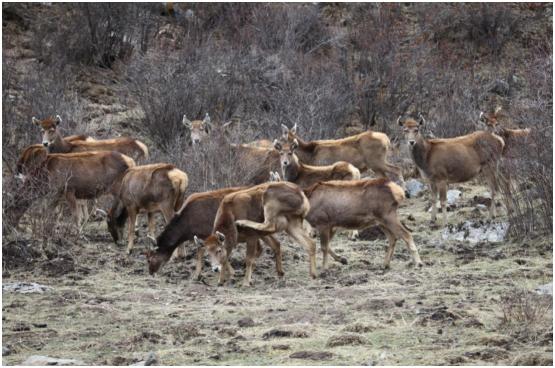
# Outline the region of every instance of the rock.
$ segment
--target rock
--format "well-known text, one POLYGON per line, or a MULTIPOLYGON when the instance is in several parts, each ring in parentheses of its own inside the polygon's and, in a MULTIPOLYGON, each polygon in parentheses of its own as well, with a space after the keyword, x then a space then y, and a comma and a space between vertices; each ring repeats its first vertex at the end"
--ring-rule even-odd
POLYGON ((241 327, 253 327, 255 324, 252 318, 248 317, 246 317, 239 320, 238 321, 238 326, 241 327))
POLYGON ((2 346, 2 356, 7 356, 11 354, 12 352, 11 348, 8 346, 2 346))
POLYGON ((140 361, 130 365, 135 366, 150 366, 156 364, 158 361, 156 354, 154 352, 150 352, 148 353, 147 353, 143 360, 140 361))
POLYGON ((474 244, 482 242, 488 242, 493 243, 502 242, 505 238, 509 227, 508 223, 492 223, 483 225, 477 222, 470 221, 466 221, 453 229, 448 228, 442 229, 441 238, 445 240, 467 241, 474 244))
POLYGON ((405 190, 410 198, 413 198, 418 196, 424 189, 425 185, 421 182, 418 180, 414 179, 410 179, 405 182, 405 190))
POLYGON ((448 190, 447 193, 447 202, 450 206, 451 205, 455 204, 462 195, 462 192, 458 190, 448 190))
POLYGON ((32 355, 22 362, 21 365, 28 366, 50 366, 54 365, 61 366, 67 366, 86 365, 85 363, 79 360, 73 359, 66 359, 47 357, 49 356, 32 355))
POLYGON ((298 359, 317 360, 315 361, 322 360, 328 360, 332 358, 333 354, 329 352, 319 351, 301 351, 291 354, 289 357, 293 359, 298 359))
POLYGON ((23 294, 30 293, 43 293, 51 288, 47 286, 36 283, 30 282, 31 283, 25 282, 15 282, 13 283, 7 283, 2 285, 3 292, 12 292, 25 293, 23 294))
POLYGON ((326 346, 331 347, 350 345, 365 345, 369 343, 361 336, 356 334, 346 334, 344 335, 332 336, 327 342, 326 346))
POLYGON ((538 286, 535 290, 535 292, 541 295, 553 295, 553 284, 552 282, 547 284, 538 286))
POLYGON ((262 338, 266 340, 271 338, 278 337, 291 337, 304 338, 308 337, 308 334, 304 331, 294 331, 278 329, 273 329, 266 332, 262 335, 262 338))

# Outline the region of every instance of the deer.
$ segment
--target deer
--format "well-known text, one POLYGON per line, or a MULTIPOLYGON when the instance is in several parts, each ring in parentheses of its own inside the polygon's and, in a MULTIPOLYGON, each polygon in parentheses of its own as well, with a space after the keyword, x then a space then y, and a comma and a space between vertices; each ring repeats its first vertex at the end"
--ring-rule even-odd
MULTIPOLYGON (((310 209, 308 200, 302 191, 297 185, 287 182, 269 182, 229 194, 224 197, 217 211, 212 232, 206 239, 194 238, 197 246, 204 247, 209 256, 213 269, 220 270, 218 284, 223 285, 227 278, 233 276, 234 272, 229 262, 229 258, 238 241, 240 234, 248 239, 271 235, 282 231, 286 232, 306 249, 309 255, 309 273, 312 278, 316 278, 315 244, 302 227, 303 220, 310 209)), ((252 272, 255 260, 253 247, 247 249, 246 270, 243 285, 250 285, 252 272)))
POLYGON ((386 173, 395 176, 404 185, 402 174, 400 168, 387 162, 386 158, 391 144, 387 135, 380 132, 368 131, 355 135, 340 139, 332 140, 323 140, 305 141, 297 135, 297 123, 290 129, 286 126, 282 124, 282 133, 281 140, 292 144, 296 139, 298 146, 296 153, 299 158, 303 163, 311 165, 329 165, 339 161, 345 161, 350 163, 360 170, 361 173, 371 169, 374 173, 380 177, 387 177, 386 173))
POLYGON ((184 113, 182 123, 184 127, 190 131, 191 145, 195 146, 199 145, 202 141, 208 139, 210 132, 213 128, 209 114, 207 112, 203 120, 196 120, 190 121, 184 113))
POLYGON ((54 196, 52 208, 64 197, 67 201, 79 227, 81 223, 81 211, 78 211, 77 200, 83 200, 94 199, 106 194, 112 195, 116 190, 127 169, 136 166, 133 159, 118 152, 112 151, 101 151, 99 152, 85 152, 66 154, 50 154, 34 172, 26 176, 23 185, 24 189, 16 194, 14 202, 6 211, 8 215, 8 223, 14 227, 18 224, 20 219, 33 202, 39 198, 50 194, 54 196))
POLYGON ((530 128, 522 129, 513 129, 504 127, 504 126, 498 122, 499 114, 502 108, 498 107, 492 112, 485 113, 481 111, 479 117, 477 125, 485 130, 496 134, 504 139, 505 145, 503 152, 503 156, 510 156, 511 147, 518 145, 522 141, 530 135, 530 128))
POLYGON ((491 219, 495 217, 495 194, 498 188, 498 164, 505 145, 504 139, 495 134, 484 131, 479 131, 466 135, 453 138, 439 139, 427 139, 421 133, 421 129, 425 124, 425 120, 420 113, 418 121, 411 118, 402 119, 400 115, 396 122, 403 128, 405 138, 408 143, 412 157, 421 174, 429 183, 432 195, 431 197, 432 205, 431 221, 435 224, 437 211, 436 205, 437 195, 439 191, 442 214, 442 225, 445 226, 447 222, 446 205, 446 196, 448 184, 466 182, 476 177, 480 174, 484 175, 490 187, 492 198, 489 209, 491 219))
POLYGON ((185 193, 188 186, 188 175, 171 164, 160 163, 133 167, 128 169, 122 179, 119 188, 107 217, 107 223, 108 229, 116 245, 123 236, 123 229, 128 218, 128 238, 127 253, 130 254, 134 246, 136 221, 138 213, 142 210, 147 211, 148 223, 148 236, 154 238, 155 223, 154 213, 161 211, 167 225, 181 206, 185 198, 185 193))
MULTIPOLYGON (((331 165, 321 166, 313 166, 307 165, 301 162, 295 152, 298 147, 298 142, 295 138, 291 144, 285 142, 282 144, 276 139, 274 142, 274 147, 278 152, 280 156, 280 160, 283 178, 286 181, 292 182, 299 185, 303 190, 314 184, 321 181, 338 180, 360 180, 360 171, 353 165, 347 162, 343 161, 336 162, 331 165)), ((358 231, 354 230, 349 237, 351 239, 356 239, 358 235, 358 231)))
POLYGON ((333 252, 329 245, 337 229, 341 228, 355 230, 360 230, 377 223, 388 239, 389 245, 385 256, 384 268, 389 268, 397 239, 402 239, 406 244, 416 266, 422 266, 421 260, 410 231, 398 219, 397 209, 405 198, 404 190, 400 186, 386 178, 378 179, 369 179, 345 181, 334 180, 316 183, 304 190, 310 204, 310 209, 305 219, 319 232, 322 252, 323 252, 323 269, 327 269, 328 252, 337 262, 346 263, 346 259, 340 257, 333 252))
POLYGON ((42 143, 49 153, 71 153, 93 151, 116 151, 136 159, 148 159, 149 154, 147 146, 139 140, 126 137, 102 140, 86 141, 69 141, 62 136, 57 127, 63 122, 61 118, 58 114, 55 118, 51 117, 43 120, 40 120, 34 117, 31 119, 33 124, 41 128, 42 136, 42 143))
MULTIPOLYGON (((206 238, 211 234, 215 218, 222 201, 226 195, 247 189, 247 187, 231 187, 208 192, 196 193, 190 195, 176 214, 166 226, 156 240, 154 250, 148 250, 145 254, 148 262, 149 272, 152 276, 158 272, 160 268, 170 260, 175 251, 183 242, 194 241, 195 237, 206 238)), ((276 270, 279 277, 283 276, 281 249, 280 243, 271 235, 260 237, 273 251, 275 256, 276 270)), ((247 242, 248 255, 251 257, 260 255, 262 249, 258 241, 253 237, 246 237, 239 233, 237 242, 247 242)), ((191 278, 196 281, 200 278, 206 248, 200 245, 196 250, 196 266, 191 278)))

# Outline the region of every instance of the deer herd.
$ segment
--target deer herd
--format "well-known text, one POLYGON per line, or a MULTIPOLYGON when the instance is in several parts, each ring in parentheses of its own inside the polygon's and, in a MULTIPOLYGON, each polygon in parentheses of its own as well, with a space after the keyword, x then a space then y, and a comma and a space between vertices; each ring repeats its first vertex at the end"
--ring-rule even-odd
MULTIPOLYGON (((238 243, 246 243, 246 267, 243 285, 250 285, 255 262, 262 252, 262 244, 269 246, 274 253, 277 276, 283 276, 281 245, 276 235, 284 231, 308 253, 310 277, 316 278, 316 246, 311 231, 319 235, 324 269, 328 268, 328 254, 337 262, 347 264, 347 259, 336 254, 330 245, 333 236, 340 229, 355 231, 377 224, 389 241, 383 266, 388 268, 398 239, 406 244, 415 266, 423 266, 410 230, 400 221, 397 210, 405 199, 404 182, 400 168, 386 161, 391 144, 388 135, 370 130, 343 139, 306 141, 297 134, 297 124, 290 128, 282 124, 282 135, 273 140, 268 139, 242 144, 225 143, 253 169, 248 186, 225 188, 186 196, 189 180, 186 173, 170 163, 145 164, 150 155, 147 146, 138 140, 124 137, 100 140, 84 135, 63 137, 59 129, 62 119, 58 116, 38 121, 34 116, 31 122, 42 130, 42 143, 27 147, 22 153, 16 167, 16 176, 23 188, 33 186, 31 194, 18 191, 6 209, 5 221, 14 228, 34 201, 49 194, 52 201, 47 204, 52 211, 65 199, 79 227, 88 219, 88 201, 107 194, 113 198, 111 207, 106 213, 108 231, 117 245, 122 240, 127 223, 127 252, 131 253, 134 245, 137 216, 143 211, 148 216, 148 236, 155 246, 145 252, 150 274, 156 274, 175 254, 183 256, 185 242, 193 243, 196 251, 196 266, 192 278, 199 279, 206 255, 219 277, 218 284, 223 284, 233 276, 234 270, 230 263, 230 256, 238 243), (161 212, 167 225, 155 239, 155 212, 161 212), (361 173, 373 171, 377 178, 361 178, 361 173)), ((500 175, 499 165, 507 151, 507 146, 528 135, 530 129, 508 129, 499 124, 497 110, 489 113, 481 113, 477 122, 482 129, 460 137, 441 139, 428 139, 421 133, 426 123, 424 118, 398 117, 397 123, 402 130, 414 163, 422 178, 428 182, 431 193, 431 221, 435 223, 437 215, 436 200, 439 193, 443 225, 447 224, 446 195, 448 184, 467 182, 479 176, 485 179, 491 191, 490 216, 495 217, 495 196, 501 184, 508 190, 508 176, 500 175)), ((210 139, 214 127, 207 112, 203 120, 190 121, 184 114, 182 123, 190 133, 191 144, 195 147, 210 139)))

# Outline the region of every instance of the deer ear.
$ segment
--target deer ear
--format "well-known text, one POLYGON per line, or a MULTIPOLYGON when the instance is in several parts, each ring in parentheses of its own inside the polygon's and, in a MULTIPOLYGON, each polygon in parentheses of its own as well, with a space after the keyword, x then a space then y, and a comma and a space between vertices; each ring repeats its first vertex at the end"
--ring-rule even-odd
POLYGON ((297 123, 295 123, 293 127, 291 129, 291 133, 296 134, 297 128, 297 123))
POLYGON ((225 241, 225 235, 222 233, 218 231, 216 231, 216 236, 218 240, 220 243, 224 243, 225 241))
POLYGON ((211 119, 208 112, 207 112, 203 120, 203 121, 205 124, 209 124, 211 123, 211 119))
POLYGON ((299 146, 298 141, 299 140, 295 139, 294 140, 290 147, 292 151, 296 150, 298 147, 299 146))
POLYGON ((194 241, 197 246, 199 247, 203 247, 204 246, 204 242, 201 238, 200 240, 195 234, 194 239, 194 241))
POLYGON ((32 119, 32 123, 37 126, 40 126, 40 121, 33 116, 32 119))
POLYGON ((185 114, 183 116, 182 122, 185 127, 190 128, 191 128, 191 121, 187 118, 185 114))
POLYGON ((420 112, 419 115, 419 120, 418 122, 420 126, 423 126, 425 124, 425 120, 422 114, 420 112))
POLYGON ((275 139, 273 143, 275 149, 279 151, 281 151, 282 150, 282 146, 280 142, 276 139, 275 139))
POLYGON ((401 120, 402 115, 399 115, 398 120, 397 118, 397 123, 399 126, 403 126, 403 122, 401 120))
POLYGON ((287 135, 289 132, 289 131, 288 127, 283 124, 281 124, 282 132, 283 135, 287 135))
POLYGON ((59 116, 61 115, 56 115, 56 125, 59 125, 62 121, 61 117, 59 116))

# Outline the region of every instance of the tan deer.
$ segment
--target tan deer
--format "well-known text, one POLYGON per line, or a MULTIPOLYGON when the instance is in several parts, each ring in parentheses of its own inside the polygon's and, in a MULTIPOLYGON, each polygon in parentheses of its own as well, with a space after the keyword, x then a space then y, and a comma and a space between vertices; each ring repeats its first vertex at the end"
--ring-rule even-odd
MULTIPOLYGON (((310 208, 308 200, 302 191, 297 185, 286 182, 270 182, 229 194, 223 199, 216 215, 212 234, 203 241, 196 236, 195 241, 198 246, 203 246, 209 255, 213 267, 220 270, 219 284, 223 284, 234 272, 229 262, 230 255, 237 243, 240 234, 247 238, 256 238, 273 234, 284 230, 298 242, 303 245, 309 254, 310 264, 310 276, 316 278, 315 251, 315 244, 302 227, 303 220, 310 208)), ((244 285, 249 285, 251 281, 252 270, 254 266, 253 247, 251 250, 247 249, 247 259, 244 285)))
POLYGON ((304 141, 297 134, 297 127, 296 123, 291 129, 282 124, 282 140, 292 143, 297 140, 298 146, 296 153, 299 158, 303 163, 311 165, 329 165, 339 161, 345 161, 350 163, 360 170, 361 173, 369 169, 373 170, 379 177, 387 177, 387 174, 393 175, 403 184, 403 180, 400 168, 388 163, 386 159, 390 146, 390 141, 387 135, 379 132, 367 131, 356 135, 334 140, 326 140, 304 141))
POLYGON ((82 213, 78 211, 77 200, 82 199, 94 199, 105 194, 113 194, 127 169, 136 165, 133 159, 118 152, 110 151, 103 152, 87 152, 67 154, 49 154, 38 169, 26 176, 23 188, 29 189, 16 194, 15 202, 5 211, 8 215, 8 220, 12 226, 16 226, 23 214, 35 200, 50 194, 54 197, 51 207, 53 208, 63 196, 67 201, 71 210, 80 226, 82 213))
POLYGON ((495 218, 495 195, 498 188, 498 164, 505 144, 502 138, 489 132, 481 131, 458 137, 443 139, 427 139, 420 133, 425 121, 421 114, 418 121, 411 118, 401 120, 401 115, 397 120, 398 124, 404 129, 405 138, 409 145, 413 159, 420 172, 422 177, 429 181, 431 192, 432 209, 431 220, 435 223, 437 211, 436 205, 437 195, 439 193, 443 217, 443 226, 447 223, 446 204, 447 184, 466 182, 483 173, 490 186, 492 197, 490 208, 490 216, 495 218))
POLYGON ((123 229, 128 219, 128 240, 127 253, 130 254, 134 245, 135 231, 135 224, 139 211, 146 210, 148 218, 148 235, 153 239, 155 230, 154 213, 161 211, 167 225, 182 204, 188 184, 188 175, 171 164, 149 164, 151 165, 136 166, 128 169, 121 181, 121 184, 107 218, 108 229, 116 245, 123 236, 123 229))
POLYGON ((498 107, 492 112, 487 113, 481 112, 478 121, 478 126, 488 131, 496 134, 502 137, 506 143, 503 152, 503 156, 510 155, 511 147, 521 144, 524 139, 530 135, 530 128, 522 129, 515 129, 507 128, 500 123, 498 119, 502 108, 498 107))
MULTIPOLYGON (((193 241, 195 236, 202 238, 208 237, 212 232, 215 217, 222 200, 226 195, 246 189, 246 187, 234 187, 193 194, 188 197, 179 211, 166 226, 156 240, 156 249, 147 251, 146 254, 149 266, 149 273, 153 274, 159 271, 164 264, 169 261, 176 249, 184 242, 193 241)), ((279 277, 284 275, 282 267, 281 249, 280 244, 272 235, 260 237, 264 242, 271 247, 275 254, 276 270, 279 277)), ((239 234, 238 242, 243 242, 247 241, 248 257, 259 256, 262 249, 258 241, 251 237, 245 237, 239 234)), ((197 247, 196 267, 191 279, 200 279, 205 251, 205 246, 197 247)))
POLYGON ((125 137, 104 140, 82 141, 69 141, 62 136, 58 128, 62 121, 61 117, 57 114, 56 118, 48 118, 43 120, 39 120, 34 117, 32 119, 33 124, 41 128, 43 137, 42 143, 49 153, 70 153, 94 151, 116 151, 137 159, 148 159, 148 149, 146 145, 138 140, 125 137))
POLYGON ((406 244, 416 266, 422 266, 419 254, 409 230, 399 221, 397 211, 398 207, 405 197, 403 189, 398 185, 385 178, 370 180, 330 181, 317 183, 304 190, 310 204, 310 210, 305 218, 312 226, 318 230, 323 254, 323 268, 327 268, 328 253, 338 262, 347 263, 345 259, 338 256, 330 249, 329 244, 336 230, 341 228, 345 229, 360 230, 377 223, 388 239, 389 245, 385 259, 384 266, 388 269, 397 239, 402 239, 406 244))

